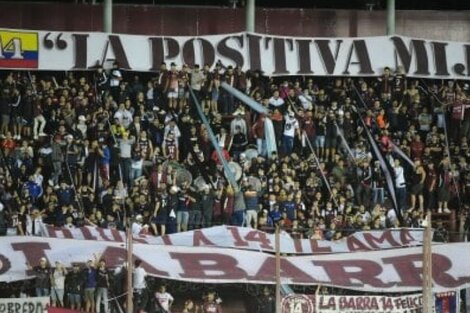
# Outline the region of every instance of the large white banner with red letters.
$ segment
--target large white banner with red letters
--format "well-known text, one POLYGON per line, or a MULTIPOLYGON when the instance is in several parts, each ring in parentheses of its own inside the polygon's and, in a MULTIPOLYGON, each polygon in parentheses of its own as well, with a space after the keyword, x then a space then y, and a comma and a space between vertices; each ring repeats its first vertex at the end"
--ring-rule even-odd
MULTIPOLYGON (((422 249, 417 247, 364 252, 318 255, 281 257, 281 284, 321 285, 375 292, 409 292, 422 290, 422 249)), ((234 249, 198 247, 158 246, 136 243, 134 247, 134 257, 142 260, 143 264, 149 275, 168 279, 204 283, 242 283, 275 284, 275 258, 272 254, 234 249)), ((15 237, 3 237, 0 241, 0 281, 14 281, 24 279, 32 275, 27 269, 27 263, 35 265, 41 257, 45 257, 53 265, 58 259, 68 266, 75 262, 85 264, 87 260, 95 254, 105 259, 109 267, 116 267, 123 263, 126 258, 126 249, 123 243, 32 237, 15 237)), ((470 282, 470 243, 453 243, 433 246, 433 282, 435 291, 444 291, 467 287, 470 282)))
MULTIPOLYGON (((282 233, 280 240, 281 253, 292 254, 311 254, 340 253, 360 251, 368 251, 421 245, 423 240, 423 229, 415 229, 401 228, 399 229, 388 229, 381 231, 370 231, 358 232, 340 240, 335 241, 308 239, 293 239, 288 233, 282 233)), ((135 242, 159 245, 182 246, 198 246, 217 247, 274 252, 275 240, 274 235, 256 229, 231 226, 216 226, 214 227, 184 232, 158 237, 150 235, 134 236, 135 242)), ((44 237, 121 242, 125 242, 125 233, 114 229, 105 229, 97 227, 84 227, 72 229, 68 228, 59 228, 52 226, 45 226, 42 232, 44 237)))
POLYGON ((397 35, 359 38, 316 38, 286 37, 253 33, 241 33, 191 37, 125 35, 121 34, 91 33, 0 29, 0 69, 5 68, 51 70, 65 71, 90 69, 99 64, 115 60, 119 62, 122 69, 136 71, 157 71, 163 61, 169 64, 173 62, 180 68, 184 64, 206 64, 212 67, 220 60, 224 65, 240 66, 243 70, 260 70, 271 76, 302 75, 333 76, 377 76, 382 74, 384 67, 388 66, 392 68, 403 66, 405 73, 411 77, 451 79, 470 79, 470 43, 431 40, 412 38, 397 35))

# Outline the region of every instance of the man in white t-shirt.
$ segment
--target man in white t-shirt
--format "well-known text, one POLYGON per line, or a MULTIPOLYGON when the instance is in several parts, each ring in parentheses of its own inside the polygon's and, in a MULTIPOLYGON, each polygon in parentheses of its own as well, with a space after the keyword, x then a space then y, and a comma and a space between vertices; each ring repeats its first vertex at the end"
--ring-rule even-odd
POLYGON ((113 63, 113 67, 110 72, 110 78, 109 82, 111 94, 112 95, 114 100, 118 102, 119 90, 119 86, 123 78, 122 75, 121 71, 120 71, 118 62, 117 61, 113 63))
POLYGON ((145 270, 142 266, 142 261, 138 258, 134 263, 133 278, 134 300, 134 304, 136 308, 136 312, 140 312, 141 310, 145 310, 147 305, 148 299, 148 294, 146 290, 146 278, 147 274, 145 270))
POLYGON ((170 309, 174 299, 171 294, 166 291, 166 287, 165 285, 161 285, 159 289, 155 294, 155 297, 158 302, 159 306, 158 308, 157 306, 157 310, 161 307, 166 312, 170 313, 170 309))
POLYGON ((292 152, 294 144, 294 138, 296 134, 300 137, 299 124, 298 120, 295 117, 295 116, 294 112, 290 112, 285 116, 285 120, 283 136, 283 146, 285 154, 289 154, 292 152))

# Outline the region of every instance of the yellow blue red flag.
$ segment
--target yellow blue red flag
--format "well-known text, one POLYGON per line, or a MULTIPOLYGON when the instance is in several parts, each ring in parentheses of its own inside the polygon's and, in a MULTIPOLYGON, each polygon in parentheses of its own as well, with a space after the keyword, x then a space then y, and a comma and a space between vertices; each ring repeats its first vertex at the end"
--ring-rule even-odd
POLYGON ((38 68, 39 45, 38 42, 38 32, 11 31, 7 30, 0 30, 0 68, 38 68))

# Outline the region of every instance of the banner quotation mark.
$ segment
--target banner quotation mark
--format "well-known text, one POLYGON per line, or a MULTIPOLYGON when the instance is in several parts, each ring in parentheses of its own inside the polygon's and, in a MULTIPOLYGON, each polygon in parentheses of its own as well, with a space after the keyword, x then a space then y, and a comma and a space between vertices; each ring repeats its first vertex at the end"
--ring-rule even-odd
POLYGON ((61 39, 61 37, 63 34, 61 33, 57 36, 55 42, 51 39, 49 39, 50 34, 51 35, 50 31, 49 33, 47 33, 43 40, 43 44, 46 49, 53 49, 55 44, 55 46, 60 50, 63 50, 67 48, 67 43, 65 40, 61 39))

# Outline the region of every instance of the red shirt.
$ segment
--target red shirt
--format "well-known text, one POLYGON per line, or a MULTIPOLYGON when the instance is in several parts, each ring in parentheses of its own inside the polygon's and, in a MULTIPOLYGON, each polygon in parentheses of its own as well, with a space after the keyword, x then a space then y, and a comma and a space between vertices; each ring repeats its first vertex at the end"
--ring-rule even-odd
POLYGON ((410 149, 411 159, 415 160, 413 159, 416 159, 414 158, 421 159, 424 151, 425 146, 423 142, 413 141, 410 144, 410 149))
MULTIPOLYGON (((222 164, 220 160, 216 150, 214 150, 211 156, 211 159, 217 163, 217 165, 221 165, 222 164)), ((229 152, 225 149, 222 149, 222 154, 225 160, 229 161, 230 160, 230 156, 229 152)))

